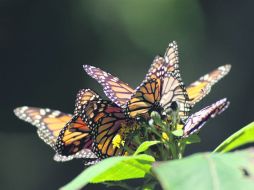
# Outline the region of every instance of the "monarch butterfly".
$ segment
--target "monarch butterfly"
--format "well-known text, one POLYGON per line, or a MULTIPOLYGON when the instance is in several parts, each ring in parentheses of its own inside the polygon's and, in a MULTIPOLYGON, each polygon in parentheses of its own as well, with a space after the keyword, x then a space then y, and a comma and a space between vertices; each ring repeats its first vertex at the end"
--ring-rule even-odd
POLYGON ((173 102, 177 103, 179 110, 179 114, 183 120, 187 118, 190 108, 188 104, 187 105, 188 97, 184 85, 177 70, 173 72, 167 72, 167 68, 163 65, 155 69, 154 72, 149 75, 136 90, 129 101, 127 102, 126 107, 126 112, 129 117, 133 118, 141 116, 155 110, 161 114, 170 108, 173 102))
MULTIPOLYGON (((98 68, 84 64, 84 68, 88 75, 97 80, 103 87, 105 93, 108 97, 110 99, 114 102, 119 106, 124 107, 125 105, 130 99, 135 90, 130 87, 127 83, 125 83, 118 78, 98 68)), ((203 76, 198 80, 190 84, 186 89, 189 99, 188 101, 189 107, 192 107, 209 93, 213 85, 216 83, 226 75, 227 75, 231 68, 231 65, 225 65, 219 67, 213 71, 203 76)), ((176 42, 174 42, 169 44, 163 59, 163 57, 156 56, 150 68, 146 77, 149 77, 153 72, 164 64, 166 68, 167 72, 171 72, 175 73, 177 72, 179 77, 178 64, 178 53, 177 46, 176 42), (164 58, 166 61, 163 61, 164 58)))
MULTIPOLYGON (((99 159, 105 158, 110 156, 121 155, 127 154, 123 148, 125 138, 127 134, 134 130, 135 125, 134 121, 127 118, 125 116, 123 109, 111 101, 103 100, 97 95, 95 98, 82 107, 82 111, 81 114, 84 121, 89 124, 89 125, 93 139, 93 151, 99 159), (117 137, 120 143, 116 144, 114 142, 117 137)), ((90 91, 95 94, 91 89, 90 91)))
MULTIPOLYGON (((75 114, 74 116, 60 112, 60 111, 48 109, 31 107, 24 106, 24 107, 15 108, 14 112, 19 118, 28 122, 37 127, 37 132, 39 136, 42 140, 53 148, 58 153, 54 156, 54 160, 59 161, 68 161, 74 158, 85 158, 85 164, 91 164, 95 162, 97 158, 91 150, 92 146, 91 145, 91 137, 88 135, 90 131, 89 127, 75 114), (78 147, 77 134, 75 132, 75 138, 67 135, 65 139, 68 139, 67 147, 64 152, 59 151, 56 146, 56 144, 61 133, 64 128, 68 128, 69 125, 76 129, 86 133, 87 138, 84 138, 85 134, 79 133, 82 137, 82 143, 78 147), (76 145, 80 150, 74 149, 76 145)), ((90 98, 94 97, 90 95, 86 92, 82 99, 76 99, 76 105, 75 112, 79 112, 80 104, 85 104, 88 100, 90 98)))
POLYGON ((130 129, 127 128, 131 126, 130 120, 126 118, 122 109, 111 101, 103 100, 94 92, 89 89, 84 90, 80 90, 77 96, 75 114, 71 120, 65 126, 60 132, 55 146, 57 151, 60 155, 69 155, 79 151, 85 148, 91 149, 99 160, 111 156, 127 154, 126 153, 123 148, 124 144, 124 138, 130 129), (120 138, 120 144, 115 145, 113 141, 117 138, 120 138))
POLYGON ((104 86, 104 90, 106 94, 110 94, 109 98, 110 98, 124 108, 127 107, 127 112, 126 112, 129 117, 133 118, 141 114, 146 114, 149 110, 156 109, 162 107, 165 109, 169 108, 170 104, 174 101, 178 102, 180 109, 180 115, 185 118, 190 109, 187 103, 188 97, 186 90, 181 79, 180 74, 178 67, 178 53, 176 44, 174 42, 170 44, 168 50, 167 48, 165 59, 159 56, 155 58, 151 67, 145 79, 141 85, 134 91, 127 88, 125 83, 119 82, 119 78, 115 79, 112 75, 94 67, 84 66, 85 70, 94 78, 98 80, 104 86))
MULTIPOLYGON (((84 69, 87 73, 89 75, 93 78, 97 80, 103 87, 106 96, 119 106, 124 107, 127 102, 131 97, 135 91, 135 90, 130 87, 127 83, 125 83, 118 78, 100 69, 93 66, 87 65, 83 65, 84 69)), ((164 57, 166 58, 167 62, 167 71, 170 72, 176 71, 178 67, 177 62, 178 64, 178 52, 176 42, 172 42, 167 49, 164 57)), ((163 58, 159 56, 156 56, 146 76, 146 78, 150 76, 157 69, 162 66, 165 62, 163 58)), ((178 74, 179 76, 179 71, 178 74)))
POLYGON ((206 107, 199 111, 191 115, 187 120, 184 127, 184 133, 183 138, 187 137, 196 132, 206 123, 209 118, 213 118, 227 109, 230 103, 226 98, 225 98, 216 102, 211 105, 206 107))

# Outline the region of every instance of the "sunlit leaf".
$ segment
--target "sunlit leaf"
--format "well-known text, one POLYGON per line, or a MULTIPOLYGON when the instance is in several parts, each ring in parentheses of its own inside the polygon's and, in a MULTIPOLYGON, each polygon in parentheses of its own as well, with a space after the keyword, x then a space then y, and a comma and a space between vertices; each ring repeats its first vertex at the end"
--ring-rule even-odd
POLYGON ((172 134, 175 136, 179 137, 183 136, 183 130, 181 129, 176 130, 172 131, 172 134))
POLYGON ((155 160, 152 156, 141 154, 143 155, 131 156, 113 157, 106 159, 102 161, 97 164, 90 167, 85 170, 71 182, 65 186, 60 189, 65 190, 74 190, 79 189, 83 187, 89 183, 98 183, 108 181, 116 181, 128 179, 141 178, 150 173, 151 165, 155 160))
POLYGON ((160 143, 160 141, 146 141, 142 143, 137 149, 133 155, 136 155, 147 150, 149 147, 154 145, 160 143))
POLYGON ((254 141, 254 122, 251 123, 245 127, 241 129, 232 135, 220 144, 214 151, 215 152, 227 152, 233 149, 237 148, 241 146, 249 143, 253 143, 254 141))
POLYGON ((197 154, 186 158, 181 160, 162 162, 155 162, 153 167, 153 171, 157 177, 160 183, 164 190, 180 190, 184 189, 207 190, 230 190, 235 189, 254 190, 254 149, 248 149, 248 150, 231 153, 220 154, 216 153, 212 154, 206 153, 197 154))

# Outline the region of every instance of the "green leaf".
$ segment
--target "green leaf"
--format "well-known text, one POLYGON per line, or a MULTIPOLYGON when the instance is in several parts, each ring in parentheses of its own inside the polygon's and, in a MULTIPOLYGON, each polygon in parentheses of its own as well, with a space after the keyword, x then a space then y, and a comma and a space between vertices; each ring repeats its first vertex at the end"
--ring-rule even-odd
POLYGON ((254 149, 248 149, 248 150, 231 153, 220 154, 216 153, 212 154, 206 153, 202 153, 191 156, 184 159, 172 161, 162 162, 155 162, 152 169, 164 190, 180 190, 184 189, 207 190, 230 190, 235 189, 254 190, 254 149))
POLYGON ((143 178, 145 175, 150 173, 151 166, 155 159, 151 156, 143 154, 135 156, 130 156, 114 157, 108 158, 90 167, 85 170, 78 176, 68 184, 61 188, 63 190, 73 190, 80 189, 89 183, 98 183, 108 181, 116 181, 130 179, 139 178, 143 178))
POLYGON ((238 131, 232 135, 220 144, 214 151, 215 152, 220 152, 222 153, 227 152, 233 149, 237 148, 241 146, 249 143, 253 143, 254 141, 254 122, 251 123, 238 131))
POLYGON ((133 156, 137 155, 142 152, 146 151, 149 147, 154 145, 160 143, 160 141, 146 141, 142 143, 137 149, 133 155, 135 155, 133 156))
POLYGON ((190 144, 197 143, 201 142, 201 140, 197 133, 196 133, 192 134, 192 135, 188 137, 183 139, 184 140, 186 144, 190 144))
POLYGON ((183 130, 182 129, 179 129, 172 131, 172 134, 175 136, 179 137, 183 136, 183 130))

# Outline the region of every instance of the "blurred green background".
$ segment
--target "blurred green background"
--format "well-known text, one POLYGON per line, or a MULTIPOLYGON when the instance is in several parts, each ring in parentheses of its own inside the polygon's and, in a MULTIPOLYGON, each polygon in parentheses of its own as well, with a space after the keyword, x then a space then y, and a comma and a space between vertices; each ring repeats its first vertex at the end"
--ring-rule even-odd
MULTIPOLYGON (((165 1, 145 0, 136 1, 132 0, 84 1, 76 0, 72 1, 34 0, 0 0, 0 64, 1 91, 0 106, 1 116, 0 139, 1 148, 0 167, 0 189, 56 189, 69 181, 82 171, 83 167, 82 162, 78 160, 66 163, 55 163, 52 158, 55 153, 38 138, 34 127, 16 118, 12 112, 13 108, 24 105, 53 108, 72 114, 76 93, 80 88, 92 88, 105 98, 100 86, 93 80, 86 75, 82 68, 83 63, 97 66, 117 76, 124 81, 135 87, 141 82, 156 54, 163 54, 169 42, 176 40, 179 46, 180 66, 184 82, 188 84, 197 79, 202 75, 221 65, 228 63, 232 64, 232 70, 229 75, 215 86, 209 96, 196 106, 194 110, 210 104, 221 98, 226 97, 232 102, 227 111, 215 119, 208 122, 201 132, 202 143, 187 147, 187 154, 191 154, 196 152, 213 150, 222 140, 240 128, 253 120, 254 93, 253 86, 254 55, 253 51, 254 47, 254 1, 199 0, 169 0, 165 1)), ((86 189, 104 189, 99 185, 91 185, 86 189)))

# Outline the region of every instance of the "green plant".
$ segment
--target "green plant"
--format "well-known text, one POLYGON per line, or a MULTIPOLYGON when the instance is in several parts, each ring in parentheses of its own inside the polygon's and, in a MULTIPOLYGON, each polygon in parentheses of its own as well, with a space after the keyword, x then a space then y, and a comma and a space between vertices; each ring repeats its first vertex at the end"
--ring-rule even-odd
POLYGON ((254 142, 254 122, 243 128, 231 136, 222 143, 212 152, 204 153, 200 153, 183 158, 185 147, 189 144, 201 142, 196 132, 184 138, 185 132, 183 126, 179 124, 178 114, 172 111, 163 120, 157 112, 151 112, 151 118, 148 123, 142 123, 140 130, 130 137, 133 147, 137 147, 136 151, 128 150, 129 156, 117 157, 113 157, 103 160, 97 164, 86 169, 70 183, 61 188, 63 190, 70 190, 79 189, 90 183, 104 183, 108 186, 116 186, 122 189, 149 190, 157 187, 161 187, 166 190, 171 189, 189 189, 194 186, 196 190, 211 189, 254 189, 254 149, 249 149, 233 152, 227 152, 249 143, 254 142), (135 188, 128 185, 126 179, 142 178, 143 184, 135 188))

